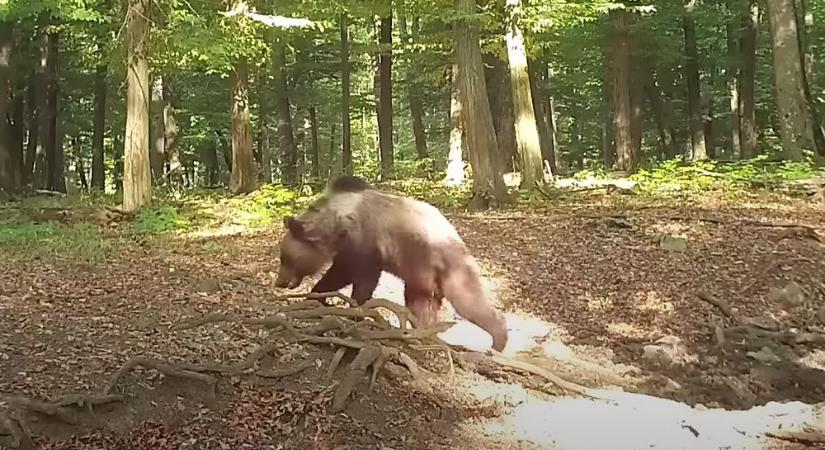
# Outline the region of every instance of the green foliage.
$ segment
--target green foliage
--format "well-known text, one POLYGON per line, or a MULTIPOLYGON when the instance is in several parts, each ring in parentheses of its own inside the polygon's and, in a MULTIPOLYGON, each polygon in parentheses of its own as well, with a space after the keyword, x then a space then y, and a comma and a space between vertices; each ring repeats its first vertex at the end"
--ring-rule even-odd
POLYGON ((176 207, 166 204, 153 206, 142 209, 136 218, 131 224, 131 229, 137 233, 144 233, 153 234, 187 229, 191 224, 189 219, 182 216, 176 207))
POLYGON ((76 262, 97 262, 104 258, 113 248, 110 241, 103 238, 100 234, 90 223, 78 223, 64 224, 53 221, 39 223, 23 220, 6 220, 0 222, 0 252, 11 256, 29 258, 40 258, 54 260, 64 260, 76 262))
POLYGON ((811 162, 773 162, 762 156, 756 159, 739 161, 732 163, 722 163, 706 161, 687 164, 679 160, 669 160, 655 166, 642 169, 629 178, 639 183, 639 187, 642 192, 658 194, 689 193, 697 193, 713 189, 738 190, 770 188, 775 189, 783 188, 792 183, 825 176, 825 171, 811 162))

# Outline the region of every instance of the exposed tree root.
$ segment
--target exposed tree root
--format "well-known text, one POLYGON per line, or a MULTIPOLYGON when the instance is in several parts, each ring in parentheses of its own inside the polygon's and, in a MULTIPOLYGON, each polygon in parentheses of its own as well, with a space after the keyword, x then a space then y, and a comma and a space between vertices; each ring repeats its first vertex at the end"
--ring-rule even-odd
POLYGON ((766 436, 776 439, 795 442, 807 445, 820 445, 825 444, 825 433, 818 431, 775 431, 765 433, 766 436))
POLYGON ((337 413, 343 411, 354 388, 363 377, 369 367, 381 357, 383 351, 379 346, 371 345, 361 349, 356 357, 349 366, 349 370, 340 383, 333 396, 332 403, 330 409, 331 413, 337 413))
POLYGON ((306 360, 287 368, 265 370, 267 371, 262 370, 255 373, 258 376, 264 378, 282 378, 295 375, 316 365, 311 361, 306 360))
POLYGON ((8 404, 12 408, 18 410, 25 410, 57 418, 65 423, 75 425, 77 421, 76 417, 69 409, 50 402, 19 396, 8 396, 4 395, 0 397, 0 402, 8 404))
POLYGON ((135 358, 126 362, 114 375, 106 385, 102 391, 103 395, 110 395, 115 388, 120 379, 137 367, 142 367, 155 370, 165 375, 188 379, 205 383, 214 389, 217 379, 209 375, 174 366, 170 364, 152 359, 142 358, 135 358))
POLYGON ((11 443, 11 448, 14 448, 24 450, 30 450, 34 449, 34 444, 29 433, 21 422, 16 418, 6 412, 0 411, 0 432, 2 432, 1 436, 5 435, 10 437, 11 443))
POLYGON ((724 300, 718 298, 706 292, 700 292, 698 295, 700 299, 710 304, 718 309, 727 317, 736 320, 733 313, 732 309, 728 303, 724 300))

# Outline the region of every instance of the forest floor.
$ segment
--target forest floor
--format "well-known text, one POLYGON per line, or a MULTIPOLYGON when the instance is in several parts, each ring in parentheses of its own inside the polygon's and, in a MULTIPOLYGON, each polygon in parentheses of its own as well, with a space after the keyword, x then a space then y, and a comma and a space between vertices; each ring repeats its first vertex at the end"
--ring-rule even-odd
MULTIPOLYGON (((245 374, 219 376, 214 387, 190 377, 165 376, 151 369, 125 373, 114 392, 125 394, 126 401, 76 409, 64 420, 30 412, 17 417, 42 449, 465 449, 804 448, 784 435, 821 422, 825 399, 825 217, 823 200, 756 195, 731 199, 717 191, 694 201, 653 201, 613 192, 595 191, 561 199, 552 206, 509 209, 485 214, 447 213, 481 263, 498 305, 506 312, 511 336, 505 355, 551 370, 564 379, 612 393, 611 400, 589 399, 500 366, 477 371, 454 368, 439 350, 422 352, 418 360, 428 371, 427 387, 405 378, 379 377, 371 393, 368 372, 343 413, 331 414, 328 408, 340 375, 325 375, 335 351, 329 347, 280 339, 260 362, 262 370, 308 364, 295 374, 267 378, 245 374)), ((116 227, 70 241, 50 243, 58 254, 41 255, 34 251, 8 251, 0 261, 0 414, 18 398, 55 399, 80 392, 99 391, 127 360, 138 357, 176 363, 207 364, 239 362, 270 336, 264 328, 236 320, 185 328, 178 325, 210 313, 261 318, 301 299, 284 300, 273 286, 280 226, 246 230, 228 225, 189 233, 135 237, 116 227), (93 254, 107 240, 115 242, 98 258, 70 258, 71 250, 93 254)), ((445 341, 485 350, 490 337, 471 325, 461 322, 442 335, 445 341)), ((403 303, 401 283, 385 275, 375 296, 403 303)), ((0 449, 15 441, 0 421, 0 449)), ((59 214, 51 219, 80 220, 59 214)))

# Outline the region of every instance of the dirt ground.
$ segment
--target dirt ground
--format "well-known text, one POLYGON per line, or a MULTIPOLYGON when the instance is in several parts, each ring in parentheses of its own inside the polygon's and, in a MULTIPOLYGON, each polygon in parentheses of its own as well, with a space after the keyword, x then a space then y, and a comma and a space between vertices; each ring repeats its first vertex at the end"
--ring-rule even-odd
MULTIPOLYGON (((803 448, 799 445, 765 436, 770 427, 799 427, 814 420, 825 397, 825 343, 819 337, 825 327, 825 246, 811 237, 811 229, 825 236, 823 205, 792 200, 771 206, 679 207, 622 206, 623 202, 585 203, 537 211, 504 211, 479 215, 448 214, 478 259, 512 330, 506 355, 531 361, 573 382, 619 394, 611 404, 584 399, 511 371, 449 373, 446 359, 435 350, 422 356, 435 375, 430 390, 420 389, 407 380, 380 377, 371 393, 367 376, 345 412, 331 416, 326 410, 336 378, 324 375, 334 351, 324 347, 285 342, 261 362, 271 368, 309 360, 316 364, 298 375, 272 380, 248 376, 223 376, 214 390, 195 381, 161 376, 154 370, 138 370, 126 376, 118 386, 129 401, 79 411, 72 426, 35 413, 25 417, 38 449, 336 449, 447 449, 509 448, 520 449, 678 448, 803 448), (659 241, 662 235, 685 237, 686 247, 666 250, 659 241), (805 333, 806 339, 787 340, 787 332, 805 333), (720 311, 728 305, 732 319, 720 311)), ((119 257, 94 265, 0 257, 0 394, 50 398, 99 389, 126 360, 137 356, 201 364, 241 360, 266 337, 259 328, 235 323, 218 323, 187 330, 174 329, 184 320, 216 312, 260 317, 286 304, 273 285, 280 229, 263 232, 134 242, 119 257)), ((445 340, 483 349, 490 337, 464 322, 445 333, 445 340)), ((399 281, 385 276, 376 296, 403 303, 399 281)), ((12 441, 0 433, 0 449, 12 441)))

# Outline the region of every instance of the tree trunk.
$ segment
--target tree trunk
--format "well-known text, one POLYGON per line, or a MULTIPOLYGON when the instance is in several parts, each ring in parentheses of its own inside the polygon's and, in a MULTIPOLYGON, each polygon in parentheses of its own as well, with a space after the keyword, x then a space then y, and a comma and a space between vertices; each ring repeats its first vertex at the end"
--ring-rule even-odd
POLYGON ((230 81, 232 98, 231 111, 231 132, 232 166, 229 189, 234 194, 245 194, 256 190, 256 172, 254 167, 249 102, 248 69, 248 62, 244 59, 236 62, 230 75, 230 81))
POLYGON ((66 187, 64 173, 64 155, 62 129, 58 104, 60 94, 58 72, 59 40, 59 35, 56 31, 48 34, 47 78, 48 82, 47 100, 49 125, 48 130, 48 138, 46 150, 47 154, 47 167, 48 189, 59 192, 66 192, 66 187))
MULTIPOLYGON (((406 76, 407 91, 417 158, 420 159, 426 158, 428 154, 427 146, 426 133, 423 120, 424 114, 424 108, 421 97, 422 95, 416 79, 416 72, 417 64, 416 52, 410 50, 408 60, 408 68, 406 76)), ((406 18, 400 16, 399 23, 399 33, 401 41, 405 44, 418 42, 418 17, 413 18, 411 28, 412 28, 411 39, 408 38, 406 18)))
POLYGON ((17 94, 12 100, 11 110, 12 130, 12 165, 15 167, 14 184, 19 189, 23 189, 24 154, 25 135, 26 131, 25 110, 26 106, 22 92, 25 89, 19 89, 17 94))
POLYGON ((731 18, 726 24, 726 47, 728 60, 727 69, 727 81, 729 96, 729 108, 731 120, 730 151, 734 157, 741 157, 742 153, 742 149, 740 137, 741 133, 741 124, 739 108, 739 81, 740 75, 741 55, 737 33, 737 27, 741 22, 741 18, 736 6, 735 0, 726 0, 726 8, 731 18))
MULTIPOLYGON (((489 207, 491 200, 504 201, 507 194, 495 153, 496 139, 488 100, 484 101, 487 94, 486 85, 483 75, 483 69, 478 28, 474 23, 466 20, 458 20, 454 26, 457 60, 459 71, 459 79, 468 147, 473 174, 473 198, 469 205, 472 210, 489 207)), ((476 0, 456 0, 457 12, 463 17, 477 14, 476 0)))
POLYGON ((184 168, 181 161, 178 140, 179 128, 175 114, 174 101, 174 93, 170 82, 167 78, 163 84, 162 101, 163 99, 163 121, 165 125, 164 145, 164 152, 165 158, 168 163, 168 177, 170 182, 180 185, 183 183, 184 172, 184 168))
POLYGON ((513 110, 512 92, 508 64, 497 56, 488 54, 483 56, 485 63, 485 76, 488 100, 498 147, 497 163, 504 172, 515 170, 516 166, 515 161, 517 157, 515 127, 515 122, 513 110))
POLYGON ((630 58, 631 62, 630 71, 630 82, 631 122, 630 129, 631 135, 632 155, 634 155, 635 164, 637 167, 640 162, 642 154, 641 150, 642 138, 644 91, 644 74, 641 69, 641 59, 637 51, 638 47, 637 38, 632 32, 629 39, 630 45, 630 58))
POLYGON ((797 12, 797 24, 799 35, 800 47, 803 51, 803 60, 802 62, 806 79, 809 83, 813 83, 814 78, 814 74, 813 70, 815 61, 814 36, 811 35, 814 31, 814 15, 809 0, 799 0, 797 12))
POLYGON ((150 96, 149 84, 150 80, 148 63, 150 31, 148 17, 149 0, 129 0, 127 19, 128 60, 127 65, 127 114, 124 147, 123 210, 133 213, 151 202, 151 171, 149 158, 150 96))
POLYGON ((27 124, 27 140, 24 158, 23 177, 22 183, 24 187, 33 183, 34 179, 34 170, 39 136, 38 99, 37 91, 39 87, 38 76, 38 70, 33 71, 27 87, 27 103, 28 107, 26 120, 27 124))
POLYGON ((542 157, 540 140, 530 85, 524 39, 520 27, 522 13, 521 0, 506 0, 507 22, 505 35, 508 57, 515 123, 516 144, 519 157, 519 168, 521 175, 521 188, 526 189, 533 189, 537 183, 544 184, 542 157))
POLYGON ((545 74, 546 104, 546 112, 545 116, 547 124, 546 126, 549 134, 549 156, 553 158, 550 162, 552 173, 557 175, 559 166, 560 153, 557 136, 558 134, 556 116, 555 99, 551 92, 553 79, 552 68, 547 63, 545 74))
POLYGON ((448 161, 446 167, 446 174, 444 182, 448 187, 456 187, 462 185, 465 179, 465 174, 463 157, 464 143, 464 123, 457 64, 453 62, 451 73, 450 126, 448 161))
POLYGON ((696 0, 688 0, 683 18, 683 26, 685 46, 686 70, 685 76, 687 81, 688 97, 689 122, 691 141, 691 154, 686 159, 695 161, 707 159, 708 155, 705 140, 701 101, 701 87, 699 73, 699 67, 694 14, 696 0))
POLYGON ((379 40, 380 49, 378 59, 379 96, 378 103, 378 122, 381 174, 382 179, 392 178, 394 170, 393 130, 392 87, 392 15, 381 19, 380 25, 379 40))
POLYGON ((266 105, 267 103, 265 99, 261 99, 260 104, 259 118, 258 143, 258 147, 259 163, 261 170, 260 174, 262 182, 267 183, 272 183, 272 151, 270 137, 269 122, 272 113, 266 105))
POLYGON ((285 43, 278 42, 273 45, 273 69, 275 88, 274 92, 275 96, 277 119, 277 131, 279 138, 279 148, 282 155, 282 182, 287 185, 294 185, 298 183, 298 153, 292 123, 292 116, 288 93, 287 74, 285 68, 285 43))
POLYGON ((541 150, 541 156, 543 163, 546 174, 552 177, 557 171, 555 164, 555 157, 553 143, 551 139, 551 134, 548 126, 548 122, 545 118, 545 112, 543 106, 543 99, 546 97, 539 85, 541 77, 534 61, 528 61, 528 68, 529 79, 533 109, 535 113, 535 122, 539 135, 541 150))
POLYGON ((152 83, 151 113, 151 131, 150 162, 153 182, 156 186, 163 184, 164 176, 164 162, 165 136, 166 132, 164 119, 163 80, 162 76, 156 76, 152 83))
POLYGON ((662 93, 658 86, 655 70, 653 64, 648 61, 643 67, 646 72, 644 90, 649 102, 653 116, 660 138, 663 154, 669 158, 675 157, 678 153, 678 145, 675 139, 675 133, 671 125, 663 104, 662 93))
POLYGON ((340 16, 340 21, 341 59, 342 111, 342 165, 343 173, 349 175, 353 175, 353 167, 351 143, 350 100, 350 74, 349 51, 349 40, 348 19, 345 13, 340 16))
POLYGON ((36 68, 36 86, 37 132, 33 184, 34 189, 47 189, 49 184, 48 171, 48 149, 51 133, 51 123, 49 115, 49 99, 48 56, 49 50, 47 29, 51 21, 48 13, 41 13, 38 22, 38 30, 35 44, 36 50, 35 60, 36 68))
POLYGON ((11 59, 14 43, 14 24, 3 20, 0 24, 0 190, 9 193, 15 193, 19 191, 18 173, 18 165, 14 153, 18 150, 13 143, 13 129, 6 118, 11 116, 11 109, 10 98, 12 90, 12 78, 11 59))
POLYGON ((313 105, 309 109, 309 113, 311 132, 311 155, 312 175, 316 178, 320 178, 321 171, 320 162, 320 145, 318 137, 318 125, 316 109, 313 105))
POLYGON ((774 81, 780 125, 780 130, 784 151, 787 159, 798 161, 803 160, 803 149, 812 148, 813 142, 813 130, 805 94, 805 80, 799 46, 793 0, 767 0, 767 7, 772 36, 774 81))
POLYGON ((741 54, 741 64, 738 83, 739 89, 740 138, 741 152, 741 157, 746 159, 754 157, 759 153, 755 109, 755 73, 756 59, 757 25, 759 17, 759 8, 757 0, 750 0, 747 13, 743 15, 739 46, 741 54))
POLYGON ((218 141, 213 137, 212 139, 208 139, 201 149, 201 154, 200 158, 202 163, 205 168, 205 178, 206 186, 211 188, 220 185, 219 172, 219 168, 217 151, 218 141))
POLYGON ((76 162, 76 171, 81 183, 82 191, 89 191, 89 184, 87 179, 85 166, 83 162, 82 150, 79 136, 75 136, 72 138, 72 142, 74 150, 74 154, 76 162))
POLYGON ((107 80, 108 70, 104 64, 97 67, 95 75, 95 92, 94 102, 95 106, 94 115, 93 152, 91 184, 93 188, 101 191, 105 191, 105 152, 104 141, 106 125, 107 80))
POLYGON ((615 140, 616 162, 616 168, 622 171, 633 172, 638 168, 639 156, 634 153, 632 125, 631 76, 630 58, 631 60, 628 26, 628 13, 620 10, 610 12, 613 23, 613 30, 614 35, 611 40, 613 47, 609 58, 612 68, 611 79, 613 116, 613 135, 615 140))

